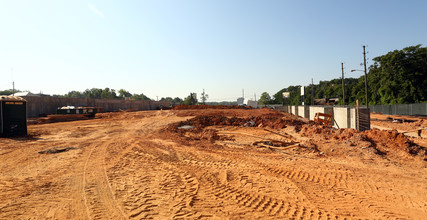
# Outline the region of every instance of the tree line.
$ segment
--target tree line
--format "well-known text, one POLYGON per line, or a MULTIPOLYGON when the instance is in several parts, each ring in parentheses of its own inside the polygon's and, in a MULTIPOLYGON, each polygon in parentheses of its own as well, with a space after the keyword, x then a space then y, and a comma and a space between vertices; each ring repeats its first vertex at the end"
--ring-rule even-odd
MULTIPOLYGON (((123 99, 128 97, 132 100, 149 100, 154 101, 142 93, 140 94, 132 94, 128 91, 124 89, 120 89, 117 93, 114 89, 104 88, 106 89, 91 88, 93 89, 87 89, 83 92, 75 91, 71 91, 64 95, 55 95, 59 97, 76 98, 86 98, 109 99, 123 99)), ((166 101, 173 105, 178 105, 183 104, 192 105, 198 103, 198 100, 194 94, 195 93, 191 93, 190 95, 183 99, 176 97, 175 98, 169 97, 163 97, 158 101, 166 101)), ((206 101, 207 94, 202 93, 202 101, 206 101)))
POLYGON ((111 89, 107 87, 108 88, 102 89, 98 88, 86 89, 86 90, 82 92, 78 91, 71 91, 64 95, 53 95, 57 97, 76 98, 87 98, 106 99, 123 99, 127 97, 128 97, 132 100, 151 100, 151 99, 142 93, 140 94, 132 94, 128 91, 123 89, 119 89, 117 93, 115 89, 111 89))
MULTIPOLYGON (((133 94, 128 91, 124 89, 121 89, 116 92, 116 89, 112 89, 108 88, 103 89, 97 88, 87 89, 84 91, 71 91, 66 94, 62 95, 53 95, 54 97, 73 98, 84 98, 107 99, 122 99, 129 98, 132 100, 149 100, 154 101, 142 93, 140 94, 133 94)), ((188 96, 183 99, 178 97, 173 98, 171 97, 163 97, 158 101, 166 101, 173 105, 188 104, 186 105, 203 104, 214 104, 212 103, 206 103, 208 96, 204 91, 201 95, 201 101, 200 103, 195 94, 196 93, 192 93, 188 96)), ((0 91, 0 95, 13 95, 13 90, 11 89, 0 91)), ((23 91, 15 90, 15 93, 23 91)))
MULTIPOLYGON (((370 105, 420 103, 427 102, 427 47, 421 47, 421 45, 417 45, 404 48, 401 50, 394 50, 384 55, 373 58, 374 63, 368 69, 367 79, 368 89, 368 99, 370 105)), ((313 99, 334 98, 339 98, 338 104, 343 104, 342 95, 342 78, 325 81, 320 81, 318 85, 305 86, 305 93, 304 102, 309 105, 312 101, 311 93, 313 92, 313 99)), ((355 105, 357 99, 361 103, 366 103, 365 90, 365 79, 363 75, 358 78, 345 78, 345 104, 355 105)), ((282 92, 290 92, 290 97, 286 100, 286 104, 293 105, 301 105, 301 86, 290 86, 280 90, 271 97, 268 93, 264 92, 259 99, 260 104, 283 104, 283 100, 282 92)))

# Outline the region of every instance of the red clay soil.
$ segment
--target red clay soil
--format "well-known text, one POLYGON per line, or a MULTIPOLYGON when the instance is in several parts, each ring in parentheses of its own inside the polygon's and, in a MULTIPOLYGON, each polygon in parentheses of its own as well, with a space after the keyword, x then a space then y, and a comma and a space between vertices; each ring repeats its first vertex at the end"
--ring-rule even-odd
MULTIPOLYGON (((396 151, 405 153, 409 156, 417 156, 425 160, 427 157, 427 152, 425 147, 415 144, 411 138, 396 131, 392 131, 373 129, 359 133, 356 129, 338 129, 332 128, 288 114, 269 109, 260 109, 257 116, 247 117, 238 117, 234 115, 230 117, 226 117, 223 111, 217 111, 207 112, 203 111, 204 115, 198 115, 185 121, 182 121, 169 126, 169 129, 179 133, 199 133, 198 137, 200 137, 200 132, 204 131, 205 127, 213 126, 255 127, 277 129, 283 129, 289 126, 293 127, 296 133, 304 137, 312 138, 313 140, 322 141, 326 140, 339 143, 344 141, 352 146, 360 146, 369 147, 376 154, 381 155, 385 155, 392 149, 396 151), (191 126, 195 129, 177 129, 182 126, 191 126)), ((217 133, 210 131, 209 136, 209 140, 218 140, 217 133)), ((257 110, 251 110, 252 113, 257 110)))
POLYGON ((192 109, 183 111, 179 110, 174 110, 170 111, 178 116, 182 117, 191 116, 196 116, 200 115, 205 116, 220 116, 233 117, 246 118, 259 116, 284 117, 291 119, 300 120, 305 121, 301 117, 267 108, 260 109, 210 109, 198 110, 192 109))
POLYGON ((427 146, 423 137, 412 138, 395 131, 372 130, 361 132, 351 129, 334 129, 313 123, 299 117, 267 109, 192 109, 182 110, 107 113, 97 114, 97 118, 89 120, 29 125, 29 137, 0 138, 0 219, 424 219, 427 214, 427 196, 426 192, 427 166, 425 150, 427 146))
POLYGON ((240 106, 232 105, 234 106, 218 105, 178 105, 171 108, 174 110, 181 110, 198 109, 198 110, 205 109, 252 109, 252 107, 248 106, 240 106))
POLYGON ((300 120, 288 119, 283 117, 267 116, 259 116, 247 118, 240 118, 235 116, 230 118, 229 117, 212 115, 214 116, 197 116, 191 119, 181 122, 179 122, 177 126, 189 125, 197 128, 198 129, 202 129, 209 126, 233 126, 256 127, 268 127, 276 129, 284 128, 288 125, 296 126, 300 126, 306 123, 300 120))
POLYGON ((427 137, 427 116, 412 116, 394 115, 390 115, 378 113, 371 113, 371 127, 385 128, 394 129, 401 131, 410 131, 414 132, 418 129, 423 129, 424 135, 425 133, 427 137))
POLYGON ((401 151, 413 156, 418 156, 424 159, 427 159, 427 152, 425 147, 417 145, 411 138, 400 133, 395 130, 381 130, 374 128, 370 130, 359 132, 353 129, 336 129, 327 127, 323 125, 317 125, 311 124, 309 125, 304 125, 300 132, 301 136, 308 137, 316 137, 322 140, 336 141, 340 142, 345 141, 349 142, 353 146, 362 145, 375 148, 375 153, 381 155, 387 154, 391 149, 398 151, 401 151))

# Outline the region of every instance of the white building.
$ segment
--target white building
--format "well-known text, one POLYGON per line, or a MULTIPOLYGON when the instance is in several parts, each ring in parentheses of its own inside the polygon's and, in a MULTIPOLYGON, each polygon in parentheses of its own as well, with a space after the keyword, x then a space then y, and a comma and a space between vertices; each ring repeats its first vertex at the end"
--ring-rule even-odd
POLYGON ((244 103, 244 99, 245 98, 241 97, 237 99, 237 105, 243 105, 244 103))
POLYGON ((257 101, 249 100, 247 102, 247 106, 249 106, 253 108, 258 108, 258 102, 257 101))

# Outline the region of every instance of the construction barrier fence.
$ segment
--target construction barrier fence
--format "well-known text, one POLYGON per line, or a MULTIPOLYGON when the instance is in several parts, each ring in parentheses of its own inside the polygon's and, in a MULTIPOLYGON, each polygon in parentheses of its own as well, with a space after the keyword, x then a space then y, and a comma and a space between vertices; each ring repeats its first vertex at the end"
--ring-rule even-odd
POLYGON ((369 106, 370 108, 370 112, 380 113, 394 115, 427 115, 427 103, 415 103, 413 104, 404 104, 384 105, 373 105, 369 106))
POLYGON ((290 113, 310 120, 314 120, 316 113, 327 114, 333 116, 333 127, 338 128, 351 128, 356 129, 360 131, 369 130, 370 128, 370 108, 361 107, 357 108, 353 106, 290 106, 272 105, 266 106, 271 108, 288 113, 290 113))
POLYGON ((48 96, 25 96, 23 97, 27 102, 27 109, 28 117, 37 117, 49 114, 56 114, 57 109, 64 106, 87 107, 100 107, 104 108, 104 111, 109 112, 117 111, 121 109, 147 110, 154 110, 159 109, 163 106, 169 106, 168 102, 159 101, 141 100, 119 100, 103 99, 81 98, 64 98, 48 96))

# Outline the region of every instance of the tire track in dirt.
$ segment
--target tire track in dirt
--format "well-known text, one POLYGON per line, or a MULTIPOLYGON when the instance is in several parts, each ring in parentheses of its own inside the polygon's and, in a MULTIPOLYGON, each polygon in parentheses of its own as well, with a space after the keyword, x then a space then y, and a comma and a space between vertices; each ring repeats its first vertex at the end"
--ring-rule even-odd
MULTIPOLYGON (((367 182, 361 181, 353 177, 348 172, 332 172, 324 170, 321 170, 309 172, 298 169, 268 168, 266 166, 266 171, 278 176, 285 178, 295 183, 307 197, 314 203, 329 210, 335 210, 342 215, 355 217, 355 213, 370 213, 378 218, 405 218, 405 216, 401 214, 389 211, 383 204, 379 204, 371 200, 372 196, 376 196, 378 201, 379 198, 383 198, 383 201, 387 201, 383 194, 378 189, 378 184, 371 182, 367 182), (336 209, 336 204, 340 204, 340 208, 336 209), (353 205, 355 204, 360 204, 357 206, 353 205)), ((365 216, 356 216, 362 218, 365 216)))
POLYGON ((197 178, 174 165, 174 158, 176 153, 172 150, 166 147, 148 142, 136 142, 130 147, 130 151, 123 155, 121 160, 113 168, 109 170, 112 182, 119 182, 122 186, 122 190, 116 190, 116 193, 121 200, 126 212, 130 219, 137 218, 195 218, 202 215, 191 208, 196 194, 198 193, 199 185, 197 178), (138 170, 146 170, 150 172, 138 172, 138 170))
MULTIPOLYGON (((330 169, 321 169, 311 172, 300 170, 293 170, 291 169, 285 170, 267 166, 266 168, 271 175, 276 176, 283 177, 293 183, 309 202, 309 207, 312 207, 310 212, 311 214, 309 218, 313 218, 316 209, 320 213, 325 213, 331 211, 335 214, 327 213, 329 217, 333 216, 348 217, 354 216, 361 211, 365 213, 373 213, 374 216, 381 217, 405 217, 391 212, 385 212, 383 208, 375 204, 370 203, 369 199, 371 193, 378 193, 378 187, 374 182, 362 183, 362 184, 355 179, 350 172, 338 168, 337 172, 327 171, 330 169), (333 203, 324 198, 320 198, 321 192, 325 192, 334 198, 333 203), (333 204, 341 204, 338 211, 333 204), (361 203, 360 207, 354 207, 354 203, 361 203), (318 207, 321 207, 322 212, 318 207)), ((203 157, 197 157, 193 155, 181 155, 182 159, 181 163, 200 169, 207 169, 214 170, 244 168, 244 163, 250 164, 252 162, 256 164, 257 161, 252 161, 248 158, 243 159, 238 157, 234 159, 231 155, 226 156, 215 153, 204 152, 203 157), (234 160, 227 159, 232 157, 234 160)), ((219 198, 219 200, 210 200, 214 208, 216 202, 228 198, 227 196, 218 197, 218 185, 211 189, 204 184, 200 191, 206 194, 219 198)), ((242 199, 243 203, 238 199, 237 206, 249 208, 251 212, 257 212, 257 208, 253 209, 250 205, 247 207, 247 199, 242 199)), ((242 190, 239 195, 235 195, 236 198, 255 198, 260 197, 244 194, 248 191, 242 190)), ((271 210, 283 203, 277 202, 272 202, 271 210)), ((201 196, 199 193, 197 201, 202 200, 206 200, 206 196, 201 196)), ((231 190, 225 190, 225 192, 234 192, 233 189, 242 189, 226 185, 228 187, 232 187, 231 190)), ((259 190, 261 195, 267 198, 272 198, 262 193, 263 189, 259 190)), ((244 181, 251 185, 257 181, 244 181)), ((286 215, 291 218, 298 214, 286 215)), ((326 215, 317 214, 319 218, 326 215)), ((247 179, 247 176, 240 176, 247 179)), ((306 207, 301 210, 308 210, 306 207)))
MULTIPOLYGON (((248 175, 242 173, 254 173, 256 176, 261 174, 256 168, 259 164, 251 158, 245 158, 233 157, 233 154, 225 154, 227 158, 234 158, 226 164, 232 164, 236 166, 224 166, 216 167, 217 163, 210 163, 202 161, 198 161, 194 158, 190 161, 183 160, 191 165, 205 169, 210 165, 209 170, 219 170, 224 169, 233 170, 238 167, 240 171, 238 177, 241 183, 235 186, 226 183, 222 185, 221 181, 213 181, 212 179, 203 184, 204 187, 208 186, 212 189, 205 189, 206 193, 218 198, 219 201, 237 205, 241 208, 246 208, 244 212, 257 213, 264 215, 292 218, 298 217, 309 218, 321 218, 325 216, 331 217, 335 215, 322 211, 310 203, 308 199, 295 184, 291 181, 291 185, 286 186, 287 191, 282 191, 276 192, 282 195, 287 195, 286 201, 272 196, 268 185, 258 183, 265 181, 271 182, 271 176, 265 174, 265 179, 259 179, 254 180, 250 179, 248 175), (252 190, 243 190, 247 184, 252 190)), ((222 160, 228 160, 224 158, 222 160)))
MULTIPOLYGON (((214 196, 216 200, 211 199, 210 204, 206 207, 221 207, 225 206, 230 207, 236 206, 233 210, 235 214, 241 213, 238 218, 251 218, 255 217, 272 218, 272 219, 279 218, 306 219, 338 218, 339 217, 322 211, 301 200, 285 200, 265 195, 264 190, 256 189, 252 191, 245 190, 228 184, 222 184, 218 182, 217 178, 214 174, 205 173, 203 176, 204 197, 214 196), (246 215, 246 213, 250 213, 250 215, 246 215)), ((202 203, 197 206, 202 208, 202 203)))
MULTIPOLYGON (((271 218, 283 217, 290 218, 303 218, 307 219, 318 218, 328 218, 332 217, 336 218, 337 216, 321 211, 309 203, 305 202, 305 195, 299 192, 297 188, 292 189, 287 192, 289 200, 278 199, 267 195, 268 187, 263 186, 259 187, 256 180, 251 180, 247 175, 239 174, 240 182, 244 182, 243 186, 249 184, 255 190, 243 190, 242 187, 237 187, 219 180, 218 174, 211 173, 215 171, 220 172, 226 170, 239 170, 243 169, 250 173, 254 166, 245 164, 241 158, 236 158, 239 162, 223 158, 216 154, 206 154, 200 158, 194 155, 180 154, 182 160, 177 163, 181 163, 180 167, 185 165, 207 173, 198 174, 202 182, 199 193, 194 201, 195 209, 207 211, 213 216, 212 207, 218 207, 219 210, 224 205, 236 207, 231 211, 235 214, 242 213, 241 217, 245 218, 244 213, 251 213, 251 215, 268 216, 271 218), (204 207, 210 207, 208 210, 204 207), (210 157, 205 156, 210 155, 210 157)), ((255 169, 254 174, 260 174, 255 169)))
POLYGON ((156 204, 155 192, 152 191, 151 183, 155 180, 155 173, 159 164, 150 156, 138 151, 134 144, 131 144, 130 150, 123 152, 119 155, 120 159, 115 165, 108 170, 109 177, 114 187, 116 196, 123 206, 125 212, 129 219, 142 219, 153 218, 157 216, 158 212, 153 209, 159 205, 156 204), (139 169, 149 171, 151 172, 138 172, 139 169), (147 161, 147 163, 142 163, 141 160, 147 161))
MULTIPOLYGON (((235 152, 230 155, 223 152, 205 151, 196 155, 182 149, 191 147, 182 145, 174 146, 164 145, 164 141, 151 141, 156 136, 151 134, 148 142, 146 138, 142 142, 130 141, 135 143, 125 156, 127 162, 115 168, 124 170, 119 176, 132 179, 132 181, 114 178, 114 175, 109 175, 112 183, 117 182, 122 185, 123 191, 116 190, 117 195, 121 194, 127 200, 122 203, 129 218, 193 218, 218 216, 225 217, 231 217, 225 211, 213 212, 211 207, 232 206, 232 216, 250 217, 243 213, 250 213, 255 216, 267 216, 271 218, 295 218, 312 219, 352 217, 341 210, 334 210, 333 205, 329 204, 324 200, 316 198, 316 193, 324 191, 330 194, 342 193, 342 199, 333 200, 342 204, 341 209, 350 209, 351 204, 347 200, 357 200, 363 198, 365 202, 369 197, 361 198, 364 196, 355 197, 351 191, 346 191, 349 187, 353 187, 351 174, 339 171, 335 173, 320 169, 313 172, 289 169, 277 169, 273 166, 265 166, 268 174, 266 178, 278 177, 284 179, 296 186, 296 192, 288 191, 289 198, 274 197, 265 186, 260 187, 255 184, 258 180, 242 173, 251 173, 262 159, 255 160, 240 154, 243 152, 235 152), (245 171, 238 174, 240 181, 250 185, 252 189, 221 181, 206 181, 201 171, 240 170, 245 171), (137 169, 150 171, 150 175, 141 174, 137 169), (322 209, 317 208, 320 203, 322 209)), ((359 187, 367 192, 374 192, 379 188, 371 183, 368 187, 359 187)), ((387 215, 372 215, 382 217, 392 217, 394 213, 387 213, 387 215)), ((371 210, 381 212, 381 208, 372 208, 375 206, 368 206, 371 210)), ((350 214, 359 211, 351 210, 350 214)))
POLYGON ((121 209, 118 205, 113 194, 106 172, 105 161, 105 152, 106 148, 104 145, 108 145, 108 143, 101 143, 93 146, 85 163, 83 171, 83 194, 87 215, 89 219, 124 219, 126 217, 121 209), (104 146, 101 150, 97 148, 104 146))

